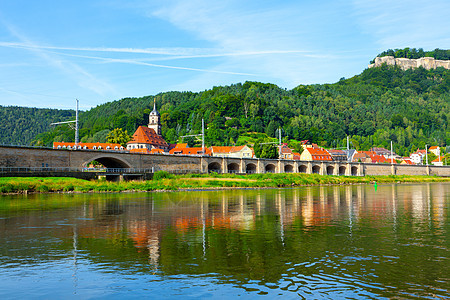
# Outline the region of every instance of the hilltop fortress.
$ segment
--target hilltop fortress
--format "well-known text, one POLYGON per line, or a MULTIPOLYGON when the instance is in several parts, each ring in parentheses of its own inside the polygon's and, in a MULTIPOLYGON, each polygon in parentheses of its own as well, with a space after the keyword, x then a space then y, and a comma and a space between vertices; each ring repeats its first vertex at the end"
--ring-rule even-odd
POLYGON ((435 69, 438 67, 442 67, 446 69, 450 69, 450 60, 437 60, 432 57, 424 57, 416 59, 400 58, 395 58, 392 56, 385 56, 381 57, 375 57, 375 63, 367 65, 369 68, 378 67, 385 63, 385 64, 390 65, 395 65, 399 66, 402 70, 406 70, 412 68, 417 68, 421 66, 427 70, 431 69, 435 69))

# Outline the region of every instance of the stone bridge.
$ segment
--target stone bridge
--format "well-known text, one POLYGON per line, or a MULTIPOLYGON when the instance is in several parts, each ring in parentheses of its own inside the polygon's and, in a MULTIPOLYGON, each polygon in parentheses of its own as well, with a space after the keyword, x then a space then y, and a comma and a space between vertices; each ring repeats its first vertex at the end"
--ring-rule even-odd
MULTIPOLYGON (((218 157, 154 154, 154 155, 108 151, 82 150, 61 150, 42 148, 6 146, 0 146, 0 169, 5 170, 13 168, 76 168, 80 169, 87 167, 90 162, 95 160, 101 163, 108 169, 129 169, 153 171, 163 170, 175 173, 206 173, 210 172, 225 173, 300 173, 330 175, 363 176, 368 175, 427 175, 450 176, 450 167, 422 166, 379 164, 370 164, 339 162, 316 162, 292 160, 224 158, 218 157)), ((3 170, 3 174, 8 173, 3 170)))

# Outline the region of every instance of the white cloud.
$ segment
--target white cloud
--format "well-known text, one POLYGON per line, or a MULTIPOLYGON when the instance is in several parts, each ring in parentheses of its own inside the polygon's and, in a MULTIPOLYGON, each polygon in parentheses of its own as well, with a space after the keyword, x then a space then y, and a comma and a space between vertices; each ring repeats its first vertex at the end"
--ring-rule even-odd
MULTIPOLYGON (((10 46, 21 47, 30 51, 50 66, 59 70, 76 82, 81 87, 89 90, 101 96, 104 96, 112 94, 117 94, 115 88, 103 80, 96 77, 78 65, 69 61, 64 60, 57 56, 53 56, 40 48, 36 43, 32 42, 29 38, 22 34, 10 24, 7 24, 3 19, 3 22, 11 34, 15 37, 20 40, 20 43, 9 43, 10 46)), ((8 43, 4 43, 5 47, 8 43)))
POLYGON ((431 50, 437 48, 450 48, 450 19, 448 16, 450 9, 450 1, 444 0, 437 0, 430 3, 419 1, 403 0, 395 1, 379 0, 375 1, 367 0, 354 0, 354 5, 359 22, 364 31, 375 38, 380 50, 409 47, 423 48, 426 50, 431 50))
MULTIPOLYGON (((330 55, 329 51, 316 44, 319 39, 315 34, 319 34, 325 30, 319 26, 321 21, 315 17, 318 12, 314 10, 308 11, 312 7, 303 7, 301 3, 287 3, 281 2, 268 8, 256 2, 223 1, 192 0, 194 1, 170 1, 149 13, 153 17, 158 17, 191 34, 198 39, 210 42, 215 47, 229 53, 259 53, 245 56, 224 56, 221 61, 216 62, 215 69, 230 67, 238 72, 257 74, 258 78, 250 78, 250 80, 261 79, 289 87, 295 86, 301 83, 312 83, 320 77, 317 72, 324 68, 329 62, 338 58, 336 54, 330 55)), ((333 12, 335 5, 321 7, 325 14, 333 12)))

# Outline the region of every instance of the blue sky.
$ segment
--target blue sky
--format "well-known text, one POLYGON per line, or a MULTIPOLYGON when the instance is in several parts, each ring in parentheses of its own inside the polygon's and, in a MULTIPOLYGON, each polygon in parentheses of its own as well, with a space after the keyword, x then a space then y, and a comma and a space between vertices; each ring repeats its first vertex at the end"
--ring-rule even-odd
POLYGON ((80 99, 80 108, 85 109, 126 97, 139 97, 167 91, 202 91, 216 86, 248 81, 268 82, 290 89, 300 84, 331 83, 360 73, 366 68, 369 61, 379 53, 390 48, 419 47, 429 50, 437 48, 450 49, 450 0, 437 0, 432 2, 371 0, 340 1, 296 0, 275 1, 179 0, 150 1, 140 0, 79 0, 75 1, 25 0, 0 0, 0 105, 58 108, 74 108, 76 98, 80 99))

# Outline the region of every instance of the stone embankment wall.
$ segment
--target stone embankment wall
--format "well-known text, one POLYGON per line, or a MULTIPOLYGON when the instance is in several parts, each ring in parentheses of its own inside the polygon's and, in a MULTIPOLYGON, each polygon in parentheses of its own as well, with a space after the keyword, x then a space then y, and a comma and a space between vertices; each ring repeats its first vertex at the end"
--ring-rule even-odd
POLYGON ((450 69, 450 60, 437 60, 432 57, 425 57, 417 59, 399 58, 395 58, 392 56, 386 56, 382 57, 375 57, 375 63, 368 66, 370 68, 374 67, 378 67, 384 64, 391 65, 395 65, 400 67, 401 69, 406 70, 412 68, 417 68, 421 66, 427 70, 431 69, 435 69, 438 67, 442 67, 446 69, 450 69))

